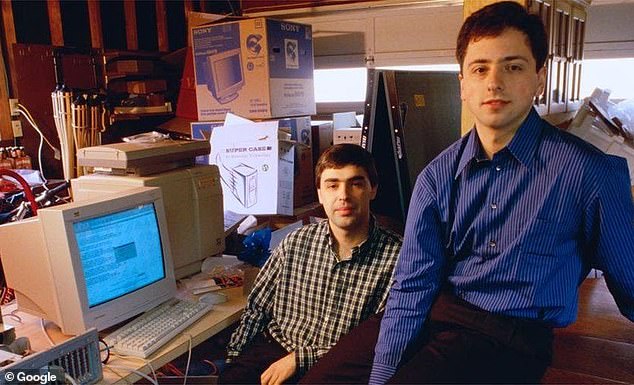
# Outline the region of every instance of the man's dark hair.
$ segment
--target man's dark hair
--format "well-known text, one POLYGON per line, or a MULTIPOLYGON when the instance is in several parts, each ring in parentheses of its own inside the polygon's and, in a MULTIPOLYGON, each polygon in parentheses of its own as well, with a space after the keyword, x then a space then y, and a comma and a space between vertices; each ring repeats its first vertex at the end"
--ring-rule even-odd
POLYGON ((320 157, 315 167, 315 185, 318 190, 320 187, 320 179, 322 174, 325 169, 339 169, 349 165, 353 165, 364 169, 368 175, 371 186, 375 187, 378 183, 378 176, 372 155, 367 151, 358 145, 352 144, 338 144, 328 148, 320 157))
POLYGON ((536 15, 531 14, 521 5, 512 1, 503 1, 486 6, 472 14, 464 21, 458 36, 456 50, 456 56, 462 73, 465 56, 469 43, 487 37, 497 37, 507 29, 512 28, 524 33, 536 63, 536 71, 540 70, 544 65, 547 56, 548 48, 547 36, 541 19, 536 15))

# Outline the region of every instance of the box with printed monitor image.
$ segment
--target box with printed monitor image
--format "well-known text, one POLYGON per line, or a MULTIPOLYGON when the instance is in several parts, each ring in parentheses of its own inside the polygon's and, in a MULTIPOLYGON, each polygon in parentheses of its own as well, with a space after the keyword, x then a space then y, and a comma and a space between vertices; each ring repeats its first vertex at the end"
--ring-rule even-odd
POLYGON ((306 25, 263 18, 256 18, 191 28, 196 85, 196 98, 198 109, 198 119, 202 121, 222 120, 228 111, 247 118, 260 119, 315 114, 313 75, 313 47, 311 27, 306 25))

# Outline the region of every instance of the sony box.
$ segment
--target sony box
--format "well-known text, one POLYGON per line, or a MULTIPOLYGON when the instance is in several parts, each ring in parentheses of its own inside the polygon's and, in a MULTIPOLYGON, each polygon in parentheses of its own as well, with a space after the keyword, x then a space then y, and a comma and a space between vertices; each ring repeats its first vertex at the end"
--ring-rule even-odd
POLYGON ((294 155, 294 145, 291 141, 279 140, 277 122, 269 122, 228 125, 214 128, 211 137, 211 146, 210 163, 215 164, 219 167, 223 193, 224 209, 240 214, 269 215, 277 214, 292 215, 293 211, 294 155))
POLYGON ((246 118, 259 119, 315 114, 313 75, 313 53, 311 27, 306 25, 263 18, 255 18, 192 28, 192 40, 196 86, 196 97, 199 120, 223 120, 228 111, 246 118))

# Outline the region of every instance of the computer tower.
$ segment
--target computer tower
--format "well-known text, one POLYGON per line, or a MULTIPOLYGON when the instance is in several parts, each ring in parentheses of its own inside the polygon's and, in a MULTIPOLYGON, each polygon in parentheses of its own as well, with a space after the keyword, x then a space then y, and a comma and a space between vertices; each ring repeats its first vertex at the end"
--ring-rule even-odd
POLYGON ((366 105, 362 130, 362 146, 374 155, 379 175, 379 188, 376 199, 372 203, 373 212, 391 217, 404 222, 406 216, 413 187, 417 177, 426 165, 452 143, 460 138, 460 126, 461 104, 458 76, 456 72, 400 71, 389 70, 370 70, 368 76, 368 84, 366 96, 366 105))
POLYGON ((257 170, 250 166, 245 164, 241 164, 227 171, 228 177, 231 188, 233 194, 243 206, 247 208, 257 204, 257 170))

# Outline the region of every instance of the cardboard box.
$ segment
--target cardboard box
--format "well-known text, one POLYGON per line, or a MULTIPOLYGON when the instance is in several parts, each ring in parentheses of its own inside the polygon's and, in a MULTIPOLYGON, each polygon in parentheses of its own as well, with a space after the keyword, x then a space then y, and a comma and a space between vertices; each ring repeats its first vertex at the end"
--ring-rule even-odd
POLYGON ((360 145, 361 141, 362 128, 354 112, 333 113, 333 144, 350 143, 360 145))
POLYGON ((204 140, 209 141, 214 128, 224 125, 224 122, 221 121, 217 122, 190 122, 191 134, 191 138, 197 140, 204 140))
POLYGON ((303 145, 310 146, 312 145, 311 125, 311 121, 309 116, 300 117, 280 119, 278 126, 280 129, 284 129, 289 131, 291 135, 291 140, 303 145))
MULTIPOLYGON (((195 140, 201 140, 210 141, 213 129, 216 127, 222 126, 225 122, 190 122, 191 134, 191 138, 195 140)), ((196 164, 210 164, 209 158, 209 154, 197 156, 195 160, 196 164)))
POLYGON ((333 130, 333 144, 350 143, 360 145, 361 143, 362 127, 354 127, 352 128, 341 128, 333 130))
POLYGON ((196 93, 198 121, 223 120, 228 111, 246 118, 260 119, 315 114, 313 75, 313 44, 311 27, 307 25, 263 18, 255 18, 192 28, 192 45, 196 84, 196 93))
POLYGON ((211 147, 210 162, 219 166, 223 191, 224 209, 242 214, 250 214, 271 215, 276 214, 293 215, 294 145, 291 141, 279 140, 277 121, 272 122, 248 123, 229 125, 214 128, 211 137, 211 147))
POLYGON ((313 160, 313 167, 314 167, 319 158, 324 151, 328 148, 333 145, 333 126, 332 121, 312 121, 311 124, 312 138, 313 160))
POLYGON ((294 174, 294 193, 293 197, 294 207, 299 207, 307 205, 316 201, 316 189, 314 183, 314 169, 312 155, 312 148, 302 144, 296 144, 295 149, 294 174))

